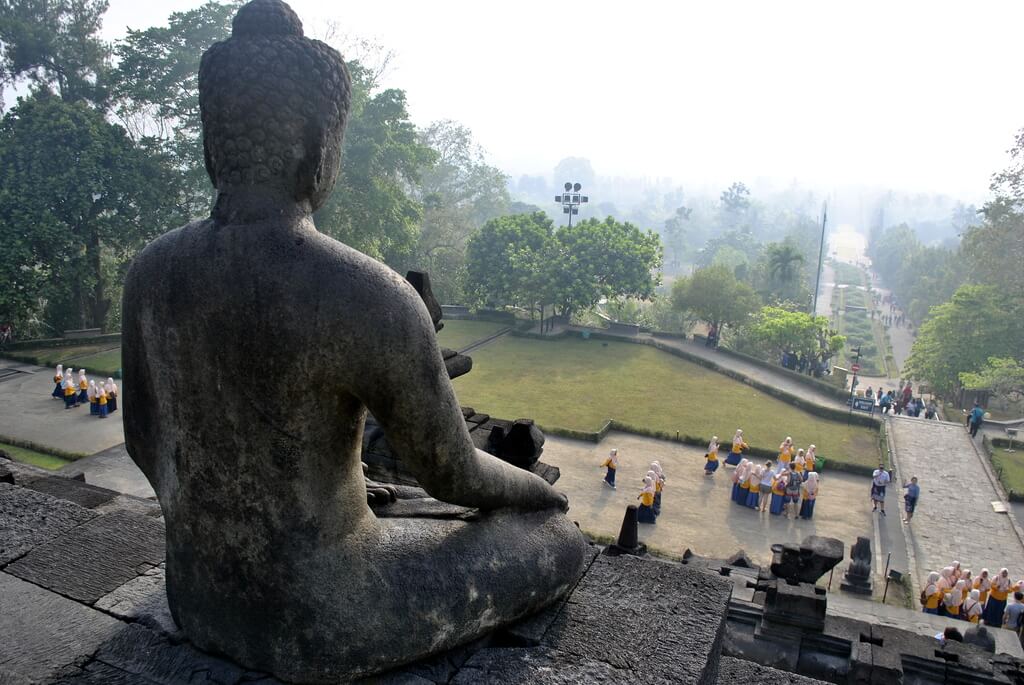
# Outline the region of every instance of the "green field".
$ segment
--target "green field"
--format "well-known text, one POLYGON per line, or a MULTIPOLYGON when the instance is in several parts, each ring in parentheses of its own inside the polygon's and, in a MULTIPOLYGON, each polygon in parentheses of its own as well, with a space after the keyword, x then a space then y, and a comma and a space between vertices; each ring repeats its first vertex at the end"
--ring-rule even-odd
POLYGON ((121 369, 121 349, 118 348, 93 355, 76 359, 73 364, 77 368, 85 368, 88 374, 93 375, 103 375, 110 376, 121 369))
POLYGON ((742 427, 750 445, 773 450, 788 434, 799 446, 816 443, 819 456, 867 466, 878 464, 878 433, 870 429, 822 419, 711 370, 643 345, 593 340, 567 339, 548 341, 507 337, 473 353, 474 371, 453 381, 461 404, 507 419, 530 417, 543 426, 596 433, 609 417, 633 426, 659 431, 704 436, 718 435, 722 444, 728 443, 737 427, 742 427))
POLYGON ((457 320, 444 320, 444 326, 437 336, 440 345, 458 351, 477 341, 488 337, 508 327, 507 325, 483 321, 457 320))
POLYGON ((0 443, 0 449, 6 452, 16 461, 28 464, 50 470, 55 470, 60 468, 70 462, 62 458, 11 445, 4 443, 0 443))

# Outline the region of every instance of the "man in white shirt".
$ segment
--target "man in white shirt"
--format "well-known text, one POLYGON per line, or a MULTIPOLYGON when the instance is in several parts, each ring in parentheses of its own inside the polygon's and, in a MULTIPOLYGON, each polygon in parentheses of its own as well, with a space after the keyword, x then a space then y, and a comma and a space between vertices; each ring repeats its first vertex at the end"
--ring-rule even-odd
POLYGON ((873 473, 872 480, 871 497, 873 508, 873 512, 880 508, 881 515, 885 517, 885 511, 884 507, 885 503, 886 486, 891 480, 890 474, 885 469, 883 464, 879 464, 879 467, 873 473))

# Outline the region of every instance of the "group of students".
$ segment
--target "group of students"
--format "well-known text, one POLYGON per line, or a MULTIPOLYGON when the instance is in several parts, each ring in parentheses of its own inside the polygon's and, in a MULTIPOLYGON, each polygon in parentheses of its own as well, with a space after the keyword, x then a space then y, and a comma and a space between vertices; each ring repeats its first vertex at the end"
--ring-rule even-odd
POLYGON ((930 573, 920 597, 924 613, 939 615, 975 623, 984 622, 984 625, 1021 630, 1024 611, 1024 580, 1012 581, 1005 567, 995 577, 990 576, 988 569, 983 569, 977 577, 972 577, 971 571, 961 569, 960 562, 955 561, 938 572, 930 573), (1016 603, 1007 606, 1007 599, 1012 591, 1016 603))
POLYGON ((883 414, 887 414, 891 411, 894 415, 904 415, 914 417, 920 417, 923 411, 925 419, 938 419, 937 408, 933 400, 926 405, 923 398, 914 396, 911 381, 901 384, 899 391, 891 389, 885 393, 880 386, 875 392, 869 385, 864 396, 874 400, 883 414))
POLYGON ((107 418, 109 414, 117 410, 118 387, 114 382, 113 378, 108 377, 105 383, 88 380, 85 369, 79 369, 77 381, 71 368, 65 370, 62 364, 58 364, 53 378, 55 386, 51 396, 56 399, 64 399, 65 409, 71 409, 87 403, 90 407, 90 414, 102 418, 107 418))
MULTIPOLYGON (((661 511, 662 493, 666 479, 663 469, 658 461, 653 461, 647 473, 643 479, 643 487, 637 498, 640 502, 638 509, 638 523, 654 524, 661 511)), ((616 475, 619 465, 618 450, 613 448, 606 459, 599 466, 607 470, 603 482, 612 488, 616 489, 616 475)))
MULTIPOLYGON (((731 451, 724 463, 737 465, 732 475, 732 500, 737 504, 776 515, 784 514, 793 518, 811 519, 819 490, 819 474, 815 471, 816 457, 816 446, 812 444, 805 450, 796 448, 791 437, 787 437, 780 445, 776 464, 769 460, 760 465, 741 457, 742 452, 750 447, 743 438, 742 430, 738 429, 733 439, 731 451)), ((711 475, 718 469, 718 437, 714 436, 709 443, 705 458, 705 475, 711 475)))

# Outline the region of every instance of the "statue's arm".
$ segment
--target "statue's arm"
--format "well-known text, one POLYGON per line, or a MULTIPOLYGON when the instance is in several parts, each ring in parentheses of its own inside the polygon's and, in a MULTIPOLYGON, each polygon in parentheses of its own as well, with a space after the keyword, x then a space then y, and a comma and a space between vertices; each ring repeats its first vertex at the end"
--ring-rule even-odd
POLYGON ((459 505, 489 509, 509 506, 530 509, 556 508, 567 509, 567 499, 541 478, 476 449, 472 442, 437 345, 433 326, 426 309, 410 286, 407 295, 389 303, 386 311, 375 327, 377 339, 368 364, 360 364, 363 370, 356 382, 358 395, 383 427, 392 448, 412 471, 423 488, 435 498, 459 505))

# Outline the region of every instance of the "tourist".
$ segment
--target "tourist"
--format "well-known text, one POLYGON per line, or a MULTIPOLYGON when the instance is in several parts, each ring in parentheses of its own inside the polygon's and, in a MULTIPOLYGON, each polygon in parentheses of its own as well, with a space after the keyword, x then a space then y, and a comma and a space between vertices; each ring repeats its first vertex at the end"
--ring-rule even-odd
POLYGON ((877 389, 876 394, 876 405, 880 405, 883 397, 883 390, 881 386, 877 389))
POLYGON ((750 462, 744 458, 739 463, 733 473, 733 485, 731 497, 732 501, 738 504, 744 504, 746 499, 741 499, 741 493, 745 484, 750 462))
POLYGON ((984 421, 985 411, 976 400, 969 416, 970 428, 970 433, 971 437, 975 437, 977 433, 984 421))
POLYGON ((782 514, 785 502, 786 484, 786 476, 785 472, 777 471, 772 481, 771 490, 771 500, 769 512, 774 515, 778 515, 782 514))
POLYGON ((873 512, 880 508, 882 516, 885 516, 885 505, 886 487, 891 479, 890 474, 885 470, 884 465, 880 463, 878 468, 873 473, 872 479, 871 496, 873 507, 873 512))
POLYGON ((982 602, 980 600, 980 592, 976 589, 970 589, 968 597, 963 604, 962 611, 962 619, 974 624, 978 624, 983 612, 982 602))
POLYGON ((920 493, 920 488, 918 484, 918 478, 913 475, 909 483, 905 483, 902 488, 906 490, 904 497, 905 501, 905 517, 903 520, 904 523, 909 523, 913 516, 920 493))
POLYGON ((78 404, 84 404, 88 403, 88 389, 89 385, 85 368, 79 370, 78 384, 79 388, 78 404))
POLYGON ((105 387, 108 397, 108 408, 109 412, 113 412, 117 410, 117 396, 118 388, 112 377, 108 377, 105 387))
POLYGON ((764 467, 760 465, 755 465, 751 462, 751 468, 749 469, 745 484, 745 505, 756 510, 758 506, 760 482, 763 474, 764 467))
POLYGON ((989 572, 987 568, 983 568, 979 576, 975 578, 972 584, 973 588, 978 590, 980 594, 979 600, 983 606, 986 603, 991 586, 991 581, 989 572))
POLYGON ((57 364, 55 374, 53 378, 55 384, 55 388, 52 392, 52 397, 55 399, 61 399, 63 396, 63 390, 62 386, 64 377, 63 367, 62 364, 57 364))
POLYGON ((108 399, 105 388, 102 385, 98 387, 98 394, 97 399, 99 407, 99 418, 103 419, 108 418, 109 412, 108 403, 108 399))
POLYGON ((73 378, 71 369, 66 369, 62 387, 65 404, 65 409, 69 409, 77 406, 78 391, 77 386, 73 378))
POLYGON ((739 464, 741 460, 741 455, 742 451, 749 448, 749 446, 743 438, 743 430, 738 428, 732 441, 732 446, 730 454, 726 457, 725 464, 728 465, 735 466, 739 464))
POLYGON ((99 411, 98 406, 98 395, 95 381, 90 381, 88 389, 88 399, 90 410, 90 415, 98 415, 99 411))
POLYGON ((971 589, 973 589, 973 580, 972 575, 970 570, 968 569, 961 575, 960 580, 964 581, 965 585, 963 589, 964 600, 966 600, 971 589))
POLYGON ((1012 595, 1015 601, 1007 606, 1004 612, 1003 624, 1007 629, 1012 630, 1020 634, 1022 626, 1024 628, 1024 599, 1024 593, 1017 591, 1012 595))
POLYGON ((608 469, 603 480, 609 486, 613 489, 615 489, 615 483, 616 471, 619 465, 618 454, 618 450, 613 448, 604 462, 599 467, 608 469))
POLYGON ((662 493, 666 478, 663 469, 658 461, 653 461, 650 466, 650 470, 655 474, 655 499, 654 506, 655 514, 660 516, 661 511, 662 493))
POLYGON ((934 400, 930 400, 925 410, 925 417, 927 420, 938 419, 937 412, 937 408, 935 404, 934 400))
POLYGON ((778 462, 784 466, 789 464, 793 455, 793 445, 792 438, 787 436, 783 442, 779 446, 780 453, 778 457, 778 462))
POLYGON ((912 382, 908 380, 905 385, 902 389, 902 401, 904 406, 907 406, 910 402, 912 398, 913 394, 912 386, 912 382))
POLYGON ((889 392, 881 397, 879 401, 879 405, 881 410, 883 414, 888 414, 892 405, 893 401, 893 395, 891 389, 889 392))
POLYGON ((1007 599, 1011 586, 1008 569, 1002 568, 997 576, 992 579, 989 596, 984 608, 983 619, 986 625, 998 627, 1003 626, 1003 615, 1006 608, 1007 599))
POLYGON ((953 561, 950 566, 952 570, 952 578, 954 582, 960 579, 962 575, 961 564, 959 561, 953 561))
POLYGON ((923 606, 923 612, 937 615, 939 612, 938 608, 943 595, 942 591, 939 586, 940 574, 936 572, 930 573, 925 587, 922 591, 921 601, 923 606))
POLYGON ((643 481, 644 486, 640 494, 637 498, 641 503, 638 512, 638 522, 652 524, 656 523, 656 516, 653 507, 655 496, 655 488, 654 481, 649 477, 645 477, 643 481))
POLYGON ((869 385, 864 394, 865 398, 874 399, 873 396, 873 390, 871 386, 869 385))
POLYGON ((807 449, 805 456, 805 469, 808 471, 818 471, 816 460, 817 460, 816 451, 816 445, 811 444, 807 449))
POLYGON ((772 461, 768 460, 764 466, 759 484, 759 508, 762 513, 767 510, 771 497, 772 482, 775 475, 772 470, 772 461))
POLYGON ((963 591, 964 587, 964 581, 960 580, 953 587, 949 589, 944 598, 944 604, 946 615, 955 619, 960 618, 960 608, 964 601, 963 591))
POLYGON ((718 436, 713 436, 708 446, 705 456, 706 461, 704 469, 705 473, 705 476, 713 475, 719 466, 718 453, 719 444, 718 441, 718 436))
POLYGON ((802 480, 805 470, 806 463, 805 458, 805 452, 803 448, 798 449, 792 463, 793 469, 802 480))
POLYGON ((802 502, 799 514, 802 519, 809 520, 813 518, 814 508, 819 488, 819 477, 818 473, 814 471, 810 471, 807 475, 802 487, 802 502))
POLYGON ((803 481, 801 475, 796 472, 793 464, 790 463, 786 481, 785 498, 784 504, 787 510, 786 516, 794 519, 798 517, 800 505, 802 485, 803 481))

